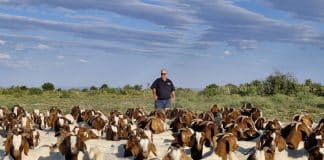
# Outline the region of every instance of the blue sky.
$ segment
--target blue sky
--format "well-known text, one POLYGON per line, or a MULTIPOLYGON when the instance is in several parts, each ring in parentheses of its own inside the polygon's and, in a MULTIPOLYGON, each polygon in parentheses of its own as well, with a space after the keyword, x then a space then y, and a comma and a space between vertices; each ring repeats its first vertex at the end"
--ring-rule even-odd
POLYGON ((316 0, 172 0, 157 1, 153 0, 81 0, 77 1, 55 0, 48 1, 40 0, 0 0, 0 86, 5 87, 15 85, 39 86, 43 83, 49 81, 60 87, 82 87, 106 83, 111 86, 120 87, 129 84, 144 84, 150 83, 158 77, 161 68, 168 68, 170 77, 177 87, 202 88, 206 85, 212 83, 222 84, 231 83, 237 84, 248 82, 255 79, 261 80, 274 71, 293 72, 300 82, 310 77, 315 82, 324 83, 324 1, 316 0))

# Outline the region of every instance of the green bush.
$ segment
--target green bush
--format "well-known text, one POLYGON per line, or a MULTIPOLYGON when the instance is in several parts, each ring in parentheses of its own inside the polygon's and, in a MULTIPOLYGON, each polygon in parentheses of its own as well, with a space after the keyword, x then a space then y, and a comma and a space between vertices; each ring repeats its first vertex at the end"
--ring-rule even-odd
POLYGON ((47 82, 45 83, 41 86, 44 91, 54 91, 55 89, 55 87, 53 83, 47 82))
POLYGON ((28 92, 30 96, 31 95, 41 95, 42 94, 42 90, 39 88, 38 88, 32 87, 34 88, 30 88, 28 92))
POLYGON ((274 72, 274 73, 267 77, 265 81, 264 82, 264 89, 265 87, 264 93, 267 95, 282 94, 289 95, 296 94, 297 92, 298 85, 297 80, 293 75, 292 73, 288 73, 284 74, 279 72, 274 72))
POLYGON ((90 91, 95 91, 99 89, 95 86, 91 86, 90 89, 90 91))
POLYGON ((100 88, 102 90, 104 90, 109 89, 109 88, 107 84, 103 84, 100 88))
POLYGON ((203 94, 210 97, 210 96, 214 96, 219 94, 221 93, 220 91, 220 87, 218 85, 214 84, 209 84, 211 85, 206 86, 204 90, 203 89, 203 94))
POLYGON ((64 90, 60 92, 60 96, 58 97, 63 98, 71 98, 71 91, 68 91, 64 90))

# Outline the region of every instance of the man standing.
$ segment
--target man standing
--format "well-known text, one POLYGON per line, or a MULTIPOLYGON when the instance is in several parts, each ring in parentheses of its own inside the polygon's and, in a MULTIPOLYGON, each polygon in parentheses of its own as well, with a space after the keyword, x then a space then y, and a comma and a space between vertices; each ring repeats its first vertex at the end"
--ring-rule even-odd
POLYGON ((167 78, 167 73, 166 69, 162 69, 161 72, 161 77, 156 79, 151 86, 152 91, 154 100, 155 100, 155 108, 158 109, 164 109, 170 107, 171 107, 171 97, 174 104, 175 100, 175 88, 171 80, 167 78))

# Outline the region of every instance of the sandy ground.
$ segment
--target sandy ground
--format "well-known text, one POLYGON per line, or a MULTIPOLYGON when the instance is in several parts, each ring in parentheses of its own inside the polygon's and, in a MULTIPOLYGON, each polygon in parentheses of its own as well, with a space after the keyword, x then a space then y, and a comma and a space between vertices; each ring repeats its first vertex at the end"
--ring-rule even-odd
MULTIPOLYGON (((39 131, 41 136, 40 138, 40 142, 39 146, 34 149, 30 149, 28 156, 24 156, 23 159, 28 160, 55 160, 64 159, 60 153, 56 152, 49 154, 49 149, 48 145, 54 144, 56 141, 53 131, 39 131)), ((92 147, 98 147, 104 154, 104 160, 123 159, 134 159, 131 157, 123 157, 124 150, 123 146, 126 142, 126 140, 114 141, 109 141, 102 139, 98 139, 94 140, 90 140, 86 141, 88 151, 92 147)), ((161 159, 166 154, 169 147, 173 138, 171 135, 171 131, 169 131, 159 134, 154 134, 153 137, 154 144, 156 145, 157 151, 157 157, 152 156, 148 159, 161 159)), ((237 159, 246 159, 248 155, 243 155, 255 146, 255 140, 252 141, 238 141, 239 148, 236 153, 237 159)), ((289 150, 289 151, 284 152, 277 158, 281 160, 288 159, 307 159, 304 150, 300 150, 294 151, 289 150)), ((211 159, 215 159, 213 151, 209 148, 205 147, 204 150, 203 157, 207 160, 211 159)), ((8 157, 4 157, 4 146, 2 145, 5 139, 6 138, 0 137, 0 155, 1 159, 9 159, 8 157)), ((189 148, 185 148, 185 151, 190 154, 189 148)))

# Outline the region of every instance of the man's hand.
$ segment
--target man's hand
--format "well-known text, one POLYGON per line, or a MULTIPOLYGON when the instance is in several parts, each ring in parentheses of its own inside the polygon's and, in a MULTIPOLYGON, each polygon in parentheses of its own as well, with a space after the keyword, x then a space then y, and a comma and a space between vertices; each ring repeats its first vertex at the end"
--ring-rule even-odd
POLYGON ((172 91, 171 96, 172 98, 171 99, 172 103, 175 103, 176 101, 176 96, 175 91, 172 91))
POLYGON ((154 88, 152 89, 153 99, 156 101, 158 98, 156 94, 156 89, 154 88))
POLYGON ((172 103, 175 103, 176 102, 176 98, 174 97, 171 98, 172 103))

